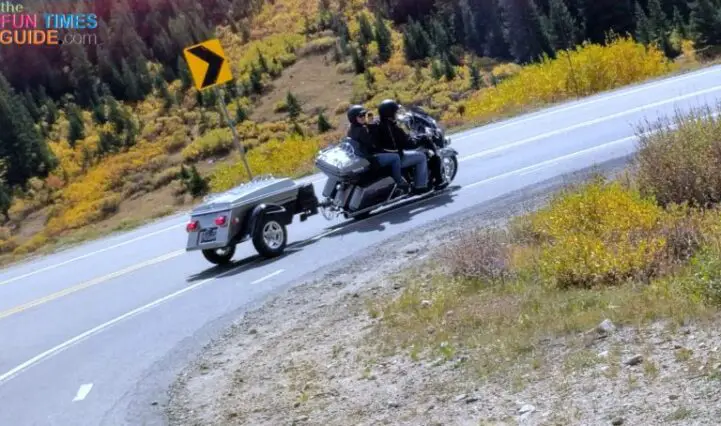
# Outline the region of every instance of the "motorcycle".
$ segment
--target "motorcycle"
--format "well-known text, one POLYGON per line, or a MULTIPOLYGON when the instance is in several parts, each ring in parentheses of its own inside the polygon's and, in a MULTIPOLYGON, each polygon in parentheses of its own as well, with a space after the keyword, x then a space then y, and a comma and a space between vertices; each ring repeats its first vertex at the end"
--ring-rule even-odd
MULTIPOLYGON (((400 192, 387 167, 375 168, 367 159, 356 155, 356 143, 353 139, 346 137, 339 142, 320 151, 316 158, 315 164, 328 178, 324 187, 319 207, 323 216, 330 221, 342 214, 347 219, 359 220, 369 217, 374 210, 411 198, 427 198, 445 191, 457 174, 458 166, 458 152, 450 147, 451 141, 433 118, 419 107, 406 109, 402 107, 397 116, 398 124, 405 128, 413 139, 421 141, 415 149, 425 153, 430 171, 432 162, 440 162, 442 174, 446 182, 427 193, 419 195, 400 192)), ((405 179, 413 185, 413 169, 409 167, 402 170, 405 179)))

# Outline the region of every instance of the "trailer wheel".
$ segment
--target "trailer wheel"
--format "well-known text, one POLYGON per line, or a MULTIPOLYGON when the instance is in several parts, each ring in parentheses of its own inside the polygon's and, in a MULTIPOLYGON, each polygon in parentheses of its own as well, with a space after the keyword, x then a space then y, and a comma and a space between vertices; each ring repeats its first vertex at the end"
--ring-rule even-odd
POLYGON ((232 246, 222 248, 201 250, 203 255, 209 262, 218 265, 225 265, 229 263, 233 257, 236 249, 235 245, 230 245, 232 246))
POLYGON ((260 219, 253 233, 253 244, 258 253, 265 257, 269 258, 276 257, 282 254, 287 244, 287 231, 285 225, 272 217, 263 215, 260 219))

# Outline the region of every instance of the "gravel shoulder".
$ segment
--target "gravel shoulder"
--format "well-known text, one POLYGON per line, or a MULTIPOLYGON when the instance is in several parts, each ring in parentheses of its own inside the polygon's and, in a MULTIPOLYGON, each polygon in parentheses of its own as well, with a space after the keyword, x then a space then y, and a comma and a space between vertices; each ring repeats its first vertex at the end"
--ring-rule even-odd
MULTIPOLYGON (((398 425, 559 424, 607 425, 612 424, 714 424, 721 412, 716 371, 721 370, 721 339, 711 322, 671 329, 660 323, 645 329, 609 327, 607 333, 589 340, 587 335, 548 340, 543 362, 535 369, 513 368, 504 377, 481 379, 464 370, 462 352, 449 362, 427 359, 412 360, 405 352, 381 357, 374 343, 372 329, 381 319, 369 315, 369 301, 394 297, 404 290, 393 276, 409 269, 420 272, 440 241, 450 240, 460 229, 504 221, 507 217, 536 208, 558 186, 583 175, 572 178, 557 179, 473 209, 389 241, 362 256, 322 272, 311 281, 292 288, 237 321, 226 333, 207 346, 201 355, 178 378, 171 388, 167 416, 171 425, 283 425, 300 424, 347 425, 394 424, 398 425)), ((618 172, 621 162, 606 166, 604 172, 618 172)))

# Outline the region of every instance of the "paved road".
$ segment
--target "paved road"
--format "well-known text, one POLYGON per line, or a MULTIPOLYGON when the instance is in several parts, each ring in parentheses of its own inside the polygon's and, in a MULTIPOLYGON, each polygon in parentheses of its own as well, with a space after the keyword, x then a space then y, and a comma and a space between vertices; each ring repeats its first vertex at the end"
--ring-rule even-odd
MULTIPOLYGON (((488 201, 496 197, 563 174, 628 155, 635 149, 634 125, 645 117, 653 118, 721 99, 721 66, 690 74, 609 93, 454 135, 453 144, 462 157, 456 183, 462 187, 451 195, 383 214, 342 228, 318 215, 289 227, 291 245, 287 255, 274 261, 260 261, 249 243, 239 246, 234 267, 220 271, 205 261, 199 253, 184 253, 186 216, 175 216, 134 231, 6 269, 0 275, 0 425, 60 425, 145 424, 127 413, 152 407, 153 393, 171 380, 176 367, 226 323, 220 320, 256 306, 270 295, 298 283, 299 278, 422 224, 488 201)), ((320 193, 324 181, 319 174, 308 178, 320 193)))

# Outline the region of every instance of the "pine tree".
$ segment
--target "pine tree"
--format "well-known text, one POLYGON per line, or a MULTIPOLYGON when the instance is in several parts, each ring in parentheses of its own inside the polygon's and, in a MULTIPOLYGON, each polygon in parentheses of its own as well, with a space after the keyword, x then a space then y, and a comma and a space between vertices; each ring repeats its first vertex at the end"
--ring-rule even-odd
POLYGON ((41 116, 39 109, 37 105, 36 101, 32 95, 32 93, 26 88, 23 94, 24 98, 23 99, 25 105, 33 120, 33 121, 37 122, 41 116))
POLYGON ((635 5, 635 13, 636 25, 635 38, 641 43, 646 45, 650 42, 652 38, 651 33, 651 29, 649 21, 647 16, 640 3, 636 2, 635 5))
POLYGON ((324 112, 320 112, 318 118, 318 129, 319 133, 324 133, 332 129, 332 127, 328 120, 323 113, 324 112))
POLYGON ((675 4, 673 8, 673 13, 672 24, 673 30, 678 36, 682 38, 686 38, 688 34, 687 35, 686 25, 679 9, 675 4))
POLYGON ((259 48, 257 48, 258 58, 258 63, 261 71, 265 73, 267 73, 271 70, 269 68, 266 60, 259 48))
POLYGON ((484 55, 489 57, 501 59, 513 59, 510 50, 510 46, 506 39, 503 29, 503 24, 501 9, 499 3, 500 0, 488 0, 484 9, 478 14, 484 17, 483 24, 487 31, 485 35, 486 44, 484 51, 484 55))
POLYGON ((354 46, 350 47, 352 61, 354 68, 356 74, 360 74, 364 73, 366 69, 365 60, 362 53, 358 51, 358 49, 354 46))
POLYGON ((447 81, 452 81, 456 76, 456 71, 448 56, 447 55, 443 55, 442 64, 443 75, 446 77, 447 81))
POLYGON ((298 100, 290 91, 287 94, 286 99, 287 111, 289 116, 292 121, 294 121, 301 115, 302 109, 298 100))
POLYGON ((441 79, 444 74, 443 71, 444 71, 441 65, 438 60, 434 59, 431 64, 431 74, 434 79, 439 80, 441 79))
POLYGON ((179 76, 181 80, 181 84, 182 90, 186 90, 190 88, 192 84, 191 75, 186 63, 182 57, 178 57, 177 62, 177 67, 179 76))
POLYGON ((260 70, 253 65, 251 65, 251 69, 249 75, 250 87, 253 93, 259 94, 263 92, 262 74, 260 70))
POLYGON ((75 99, 79 106, 87 107, 97 102, 98 98, 96 78, 96 73, 87 56, 86 49, 78 45, 73 44, 67 49, 62 49, 66 62, 70 63, 70 72, 69 76, 70 82, 74 90, 75 99))
POLYGON ((583 0, 581 9, 583 16, 583 27, 585 30, 585 39, 595 43, 606 43, 608 32, 612 31, 616 34, 620 34, 633 33, 634 27, 634 8, 631 0, 583 0))
POLYGON ((361 13, 358 18, 359 24, 359 38, 358 42, 361 47, 366 47, 374 38, 373 28, 368 20, 367 16, 363 13, 361 13))
POLYGON ((403 34, 403 38, 404 52, 405 58, 409 61, 419 59, 418 49, 416 45, 415 34, 411 30, 410 25, 404 29, 403 34))
POLYGON ((58 111, 57 107, 55 103, 52 99, 48 99, 47 103, 45 104, 46 110, 45 119, 48 125, 52 125, 56 122, 58 115, 58 111))
POLYGON ((141 89, 139 85, 139 79, 135 72, 133 72, 125 59, 121 60, 121 71, 123 80, 125 85, 124 96, 125 99, 133 101, 140 100, 142 99, 142 94, 141 89))
POLYGON ((404 31, 404 35, 405 55, 407 60, 412 61, 426 58, 432 54, 434 45, 431 41, 431 37, 419 22, 410 20, 404 31))
POLYGON ((373 90, 374 85, 375 81, 375 77, 371 71, 370 68, 366 68, 364 72, 364 78, 366 85, 368 89, 373 90))
POLYGON ((463 31, 463 42, 466 47, 477 53, 481 53, 483 47, 481 38, 478 31, 478 27, 476 17, 476 13, 471 8, 469 4, 469 0, 460 0, 459 6, 463 31))
POLYGON ((33 176, 45 177, 57 164, 57 160, 34 124, 31 116, 21 98, 9 84, 4 75, 0 73, 0 130, 0 160, 5 165, 6 171, 4 178, 8 186, 24 185, 33 176))
POLYGON ((479 67, 476 61, 472 61, 469 66, 471 85, 472 90, 479 90, 482 85, 482 81, 479 67))
POLYGON ((430 54, 441 55, 445 55, 450 53, 451 42, 450 37, 443 22, 437 17, 433 17, 431 20, 431 31, 430 31, 432 43, 432 49, 430 54))
POLYGON ((194 198, 206 194, 209 190, 209 183, 207 178, 201 177, 195 165, 191 165, 189 170, 183 165, 181 165, 180 177, 186 189, 194 198))
POLYGON ((68 123, 68 141, 71 147, 74 147, 76 141, 80 140, 85 138, 85 128, 80 109, 76 104, 72 103, 66 107, 68 123))
POLYGON ((508 28, 507 39, 513 55, 517 62, 522 63, 526 63, 538 60, 544 53, 555 58, 555 52, 551 44, 550 37, 541 19, 541 14, 533 0, 505 0, 508 28))
POLYGON ((714 45, 721 44, 721 13, 718 12, 712 0, 695 0, 692 4, 692 10, 690 16, 690 26, 694 34, 695 41, 700 48, 714 45))
POLYGON ((0 177, 0 211, 5 217, 9 217, 9 210, 12 204, 12 192, 11 190, 5 181, 4 177, 0 177))
POLYGON ((670 25, 667 17, 662 7, 660 0, 648 0, 649 16, 649 26, 652 40, 657 43, 669 58, 676 56, 678 54, 672 46, 670 40, 670 25))
POLYGON ((107 116, 105 110, 105 102, 99 102, 93 107, 93 111, 92 116, 94 122, 100 125, 107 123, 107 116))
POLYGON ((247 118, 248 116, 247 112, 244 108, 240 103, 236 103, 236 110, 235 119, 236 123, 240 123, 244 122, 247 118))
POLYGON ((577 25, 576 21, 565 4, 564 0, 550 0, 549 7, 550 34, 553 46, 557 50, 567 50, 573 47, 578 42, 577 25))
POLYGON ((376 14, 375 29, 375 39, 378 45, 378 52, 381 63, 387 62, 391 57, 393 52, 392 39, 392 35, 385 22, 380 14, 376 14))
POLYGON ((662 7, 660 0, 648 0, 648 14, 649 22, 652 33, 652 37, 657 40, 662 39, 670 30, 670 26, 666 15, 662 7))

